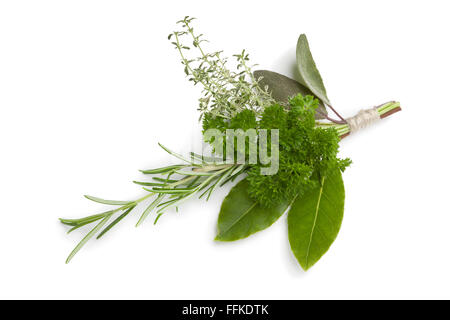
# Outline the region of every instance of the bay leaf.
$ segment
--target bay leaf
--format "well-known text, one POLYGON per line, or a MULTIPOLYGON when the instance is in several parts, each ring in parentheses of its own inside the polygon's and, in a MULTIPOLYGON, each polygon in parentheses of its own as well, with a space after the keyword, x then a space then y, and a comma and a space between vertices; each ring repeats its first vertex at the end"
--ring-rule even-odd
POLYGON ((126 205, 132 203, 129 201, 123 201, 111 200, 107 200, 92 196, 88 195, 85 195, 84 197, 92 201, 103 204, 112 205, 126 205))
POLYGON ((304 270, 308 270, 312 266, 325 254, 337 236, 342 222, 344 209, 345 191, 341 173, 338 169, 321 179, 321 184, 316 187, 294 201, 288 213, 288 235, 291 248, 296 258, 304 270))
MULTIPOLYGON (((256 79, 261 79, 259 83, 263 89, 267 86, 268 90, 271 94, 274 100, 278 102, 278 103, 287 104, 289 98, 294 96, 300 93, 304 96, 309 95, 316 96, 313 92, 295 80, 281 74, 272 71, 264 70, 257 70, 253 72, 256 79)), ((319 106, 317 110, 321 113, 316 113, 315 118, 318 119, 324 119, 323 114, 327 115, 327 110, 319 98, 319 106)))
POLYGON ((267 228, 273 224, 284 212, 288 206, 286 203, 273 208, 262 208, 257 202, 250 198, 247 191, 249 185, 248 181, 244 179, 231 189, 229 193, 224 200, 222 204, 218 219, 218 232, 215 240, 222 241, 233 241, 248 237, 250 235, 267 228))
POLYGON ((297 63, 298 70, 300 74, 300 83, 301 83, 312 91, 314 94, 316 96, 326 104, 331 105, 327 96, 326 90, 321 76, 317 68, 311 53, 308 41, 305 34, 301 34, 298 40, 296 53, 297 63))

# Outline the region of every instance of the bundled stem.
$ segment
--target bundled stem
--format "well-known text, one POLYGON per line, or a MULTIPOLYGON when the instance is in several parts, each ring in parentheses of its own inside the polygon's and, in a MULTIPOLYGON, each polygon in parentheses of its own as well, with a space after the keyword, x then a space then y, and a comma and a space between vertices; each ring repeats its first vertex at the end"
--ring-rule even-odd
MULTIPOLYGON (((376 107, 376 109, 381 119, 385 118, 397 112, 401 111, 400 103, 399 102, 391 101, 376 107)), ((340 138, 342 139, 350 135, 350 127, 347 123, 343 124, 329 123, 317 122, 318 127, 319 126, 326 127, 331 127, 336 129, 340 138)))
POLYGON ((249 57, 245 50, 238 54, 233 55, 236 59, 237 64, 235 72, 228 68, 228 59, 223 57, 221 51, 213 52, 207 52, 202 48, 202 43, 208 41, 203 39, 203 35, 195 33, 191 23, 194 18, 186 17, 177 23, 182 26, 182 30, 173 33, 169 35, 169 39, 173 39, 172 43, 179 53, 184 66, 184 70, 190 81, 196 84, 200 83, 203 87, 203 94, 199 101, 199 110, 202 116, 207 112, 219 117, 229 119, 237 113, 246 109, 250 109, 259 114, 265 107, 271 105, 275 102, 267 90, 260 86, 252 73, 251 66, 248 65, 249 57), (187 41, 191 42, 199 54, 199 56, 194 58, 189 58, 187 54, 191 47, 186 44, 187 41), (187 35, 188 40, 184 39, 187 35))

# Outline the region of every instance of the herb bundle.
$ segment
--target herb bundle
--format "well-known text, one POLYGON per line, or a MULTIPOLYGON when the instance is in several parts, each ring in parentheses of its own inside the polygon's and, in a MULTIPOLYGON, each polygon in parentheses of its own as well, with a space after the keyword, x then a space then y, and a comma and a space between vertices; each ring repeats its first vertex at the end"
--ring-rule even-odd
POLYGON ((134 182, 146 191, 144 197, 131 201, 106 200, 90 196, 84 196, 90 200, 107 205, 113 208, 101 213, 78 219, 59 219, 64 224, 70 226, 69 232, 88 225, 94 225, 68 256, 66 263, 93 237, 100 238, 134 210, 142 201, 147 203, 137 223, 138 227, 154 212, 154 223, 169 210, 178 208, 182 202, 195 197, 208 199, 215 190, 239 177, 244 177, 231 190, 223 201, 219 214, 216 241, 232 241, 244 238, 256 232, 266 229, 287 211, 288 217, 288 237, 293 252, 303 269, 307 270, 318 261, 329 248, 338 234, 343 217, 345 194, 342 173, 351 163, 350 159, 338 159, 339 140, 376 120, 381 119, 401 110, 398 102, 390 102, 368 110, 363 110, 354 117, 345 119, 331 106, 322 79, 311 54, 306 36, 300 35, 297 45, 297 62, 300 78, 298 82, 275 72, 261 70, 253 72, 248 55, 245 51, 233 56, 235 60, 234 69, 222 52, 206 52, 203 47, 205 40, 203 35, 195 33, 192 24, 193 18, 186 17, 178 22, 181 30, 171 33, 168 38, 179 53, 188 80, 203 87, 198 109, 202 123, 205 141, 213 146, 214 155, 209 157, 191 152, 189 156, 179 154, 160 144, 162 149, 179 160, 180 164, 140 171, 150 179, 134 182), (268 163, 249 161, 248 147, 255 137, 244 136, 244 145, 237 145, 225 135, 230 130, 268 132, 269 145, 264 145, 263 151, 275 156, 270 146, 277 144, 277 172, 269 175, 261 173, 268 163), (206 136, 209 129, 218 132, 226 148, 216 147, 217 139, 206 136), (230 146, 233 156, 244 155, 245 162, 225 161, 230 154, 225 151, 230 146), (190 57, 191 49, 195 49, 199 56, 190 57), (326 110, 331 110, 336 116, 330 116, 326 110))

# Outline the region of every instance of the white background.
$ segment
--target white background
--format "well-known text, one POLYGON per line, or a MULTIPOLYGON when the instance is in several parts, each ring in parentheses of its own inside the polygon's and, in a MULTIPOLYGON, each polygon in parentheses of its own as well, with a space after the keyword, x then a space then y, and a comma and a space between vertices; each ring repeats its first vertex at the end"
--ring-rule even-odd
POLYGON ((450 232, 448 150, 450 47, 448 36, 450 25, 448 1, 160 1, 15 1, 0 1, 0 298, 132 298, 155 299, 172 298, 198 299, 426 298, 450 298, 450 232), (224 49, 228 56, 247 48, 253 62, 264 68, 292 75, 297 37, 303 32, 308 35, 312 51, 334 106, 346 116, 352 116, 360 109, 392 100, 401 101, 403 111, 342 142, 341 155, 352 157, 354 164, 345 174, 346 200, 345 218, 339 236, 327 254, 309 272, 302 271, 289 249, 285 216, 265 231, 235 243, 217 243, 213 242, 219 206, 230 187, 216 193, 209 202, 194 200, 165 216, 154 226, 151 219, 140 228, 134 228, 138 215, 131 215, 101 240, 89 242, 68 266, 64 264, 66 256, 85 233, 85 229, 66 235, 67 229, 57 221, 58 217, 79 217, 100 212, 104 207, 82 198, 83 193, 107 198, 131 199, 143 193, 130 181, 143 178, 137 170, 172 163, 172 159, 157 146, 158 141, 178 151, 187 151, 201 138, 196 109, 199 90, 186 80, 176 52, 167 40, 167 35, 175 29, 175 21, 186 15, 197 16, 196 28, 208 36, 211 49, 224 49))

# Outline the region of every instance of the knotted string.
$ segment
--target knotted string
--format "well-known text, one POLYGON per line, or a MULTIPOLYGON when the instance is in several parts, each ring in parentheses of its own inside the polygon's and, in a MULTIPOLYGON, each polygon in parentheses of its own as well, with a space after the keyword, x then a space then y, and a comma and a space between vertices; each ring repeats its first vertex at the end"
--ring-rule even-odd
POLYGON ((350 129, 350 133, 353 133, 359 130, 368 126, 374 122, 380 120, 380 116, 377 110, 377 108, 370 108, 372 109, 361 110, 354 116, 347 119, 346 118, 347 124, 348 124, 350 129))

